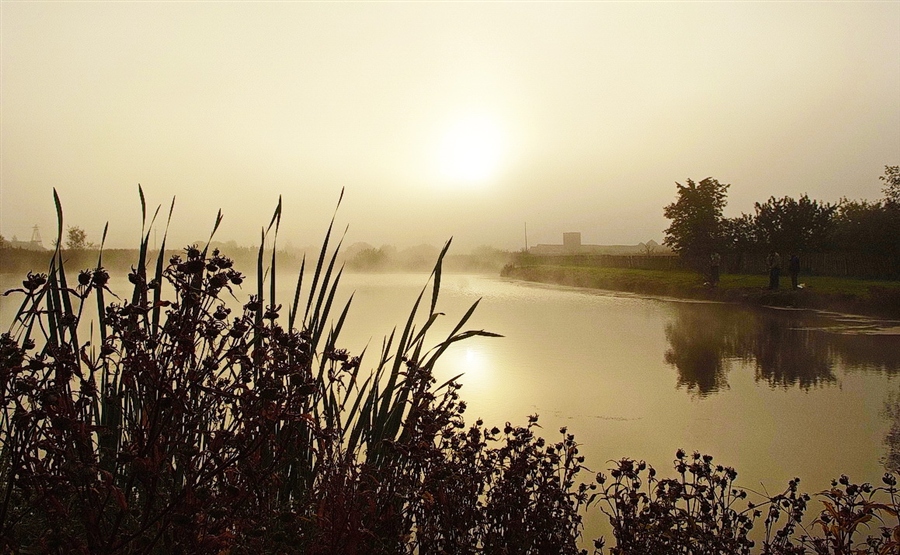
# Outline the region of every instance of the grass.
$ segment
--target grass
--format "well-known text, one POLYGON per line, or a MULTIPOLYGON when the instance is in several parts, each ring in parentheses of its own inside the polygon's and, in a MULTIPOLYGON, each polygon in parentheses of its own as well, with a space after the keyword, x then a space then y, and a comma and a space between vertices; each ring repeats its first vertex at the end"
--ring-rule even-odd
POLYGON ((822 276, 800 276, 800 282, 805 285, 802 289, 790 290, 790 277, 782 276, 780 290, 774 291, 768 290, 768 276, 751 274, 722 274, 717 288, 708 287, 703 276, 687 270, 660 270, 543 265, 539 266, 507 266, 501 275, 524 280, 581 287, 685 298, 713 300, 772 306, 820 309, 871 315, 900 319, 900 282, 867 280, 822 276))

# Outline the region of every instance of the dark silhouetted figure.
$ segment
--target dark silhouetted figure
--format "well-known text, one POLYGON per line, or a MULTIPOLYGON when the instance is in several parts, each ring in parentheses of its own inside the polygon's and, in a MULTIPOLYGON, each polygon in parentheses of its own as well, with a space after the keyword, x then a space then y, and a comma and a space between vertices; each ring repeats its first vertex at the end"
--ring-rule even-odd
POLYGON ((769 272, 769 289, 775 290, 779 289, 780 267, 781 261, 780 256, 774 249, 766 258, 766 262, 769 272))
POLYGON ((719 284, 721 257, 717 252, 713 252, 710 256, 709 283, 711 287, 715 287, 719 284))
POLYGON ((789 261, 789 272, 791 280, 792 289, 798 289, 798 278, 800 270, 800 260, 797 254, 791 254, 789 261))

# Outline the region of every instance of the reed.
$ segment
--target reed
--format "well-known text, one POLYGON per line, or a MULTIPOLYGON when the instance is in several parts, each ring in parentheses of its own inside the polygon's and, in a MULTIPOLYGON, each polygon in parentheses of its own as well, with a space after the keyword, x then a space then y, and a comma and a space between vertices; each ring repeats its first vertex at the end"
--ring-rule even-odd
MULTIPOLYGON (((164 253, 175 201, 170 205, 159 254, 152 261, 148 244, 160 210, 150 215, 141 189, 142 229, 138 255, 128 279, 134 288, 121 299, 109 291, 101 244, 95 268, 72 273, 58 247, 46 273, 29 273, 21 288, 6 293, 23 298, 9 331, 0 337, 0 552, 26 553, 304 553, 503 552, 512 544, 529 553, 548 547, 574 554, 581 528, 578 510, 586 498, 572 486, 582 460, 572 457, 573 438, 549 446, 532 434, 533 425, 487 430, 481 422, 466 429, 457 378, 438 385, 434 377, 435 365, 449 346, 472 337, 496 335, 466 327, 477 301, 445 337, 430 344, 438 309, 444 247, 404 326, 387 337, 371 371, 362 371, 363 357, 340 348, 340 334, 352 301, 334 306, 342 271, 336 262, 341 240, 331 249, 334 216, 306 285, 304 258, 285 321, 282 300, 277 298, 275 245, 282 214, 280 199, 268 226, 262 229, 256 269, 256 290, 234 315, 223 300, 238 295, 245 278, 226 255, 208 246, 223 218, 219 212, 206 245, 193 245, 168 258, 164 253), (527 511, 537 519, 526 527, 519 511, 527 511), (91 319, 89 338, 79 323, 91 319)), ((54 190, 59 240, 64 228, 62 203, 54 190)))

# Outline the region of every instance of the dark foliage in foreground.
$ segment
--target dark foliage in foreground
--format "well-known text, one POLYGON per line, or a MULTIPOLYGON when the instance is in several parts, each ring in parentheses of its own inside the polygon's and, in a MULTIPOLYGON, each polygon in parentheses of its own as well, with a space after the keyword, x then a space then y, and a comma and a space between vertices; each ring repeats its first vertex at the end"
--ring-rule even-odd
POLYGON ((784 492, 773 496, 753 495, 752 499, 746 490, 735 487, 736 472, 732 468, 714 464, 711 456, 694 453, 691 457, 679 449, 674 462, 675 478, 658 478, 655 470, 643 462, 622 458, 610 472, 612 480, 600 473, 597 478, 602 490, 596 495, 602 512, 608 515, 617 544, 609 550, 612 555, 664 554, 721 555, 759 553, 763 555, 884 555, 900 553, 900 494, 896 474, 884 474, 882 487, 852 483, 845 475, 833 481, 830 488, 817 494, 823 508, 811 523, 804 519, 812 496, 798 491, 799 479, 791 480, 784 492), (751 530, 759 518, 763 518, 763 529, 759 546, 750 537, 751 530))
MULTIPOLYGON (((71 279, 59 250, 45 275, 30 273, 17 293, 23 300, 10 332, 0 336, 0 552, 41 553, 509 553, 575 553, 586 489, 573 488, 582 461, 571 434, 550 445, 534 435, 535 418, 525 427, 486 428, 481 422, 466 429, 455 380, 437 386, 433 373, 435 362, 451 343, 489 332, 462 331, 474 304, 445 340, 426 350, 426 335, 436 320, 443 252, 434 271, 431 304, 418 324, 423 289, 403 330, 388 337, 371 374, 359 371, 363 360, 336 346, 350 303, 333 319, 330 314, 341 272, 327 255, 330 229, 305 294, 302 273, 289 308, 276 303, 274 254, 265 273, 263 250, 259 252, 257 292, 233 314, 226 301, 245 278, 222 253, 192 246, 147 272, 147 231, 137 266, 128 277, 135 287, 130 298, 107 303, 109 277, 101 263, 71 279), (91 324, 80 325, 93 302, 98 310, 91 324)), ((278 229, 280 205, 263 239, 278 229)))

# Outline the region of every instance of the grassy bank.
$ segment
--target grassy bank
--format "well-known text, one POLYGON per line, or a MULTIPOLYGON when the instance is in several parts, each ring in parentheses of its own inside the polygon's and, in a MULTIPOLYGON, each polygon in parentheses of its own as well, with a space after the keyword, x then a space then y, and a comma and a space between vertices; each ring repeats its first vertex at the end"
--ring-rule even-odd
POLYGON ((782 279, 782 289, 775 291, 768 290, 768 276, 748 274, 723 274, 717 288, 710 288, 697 273, 683 270, 654 270, 543 265, 539 266, 508 266, 501 271, 501 276, 535 282, 682 298, 735 302, 764 306, 806 308, 893 318, 900 318, 900 282, 864 280, 832 277, 801 276, 802 289, 790 290, 790 279, 782 279))

